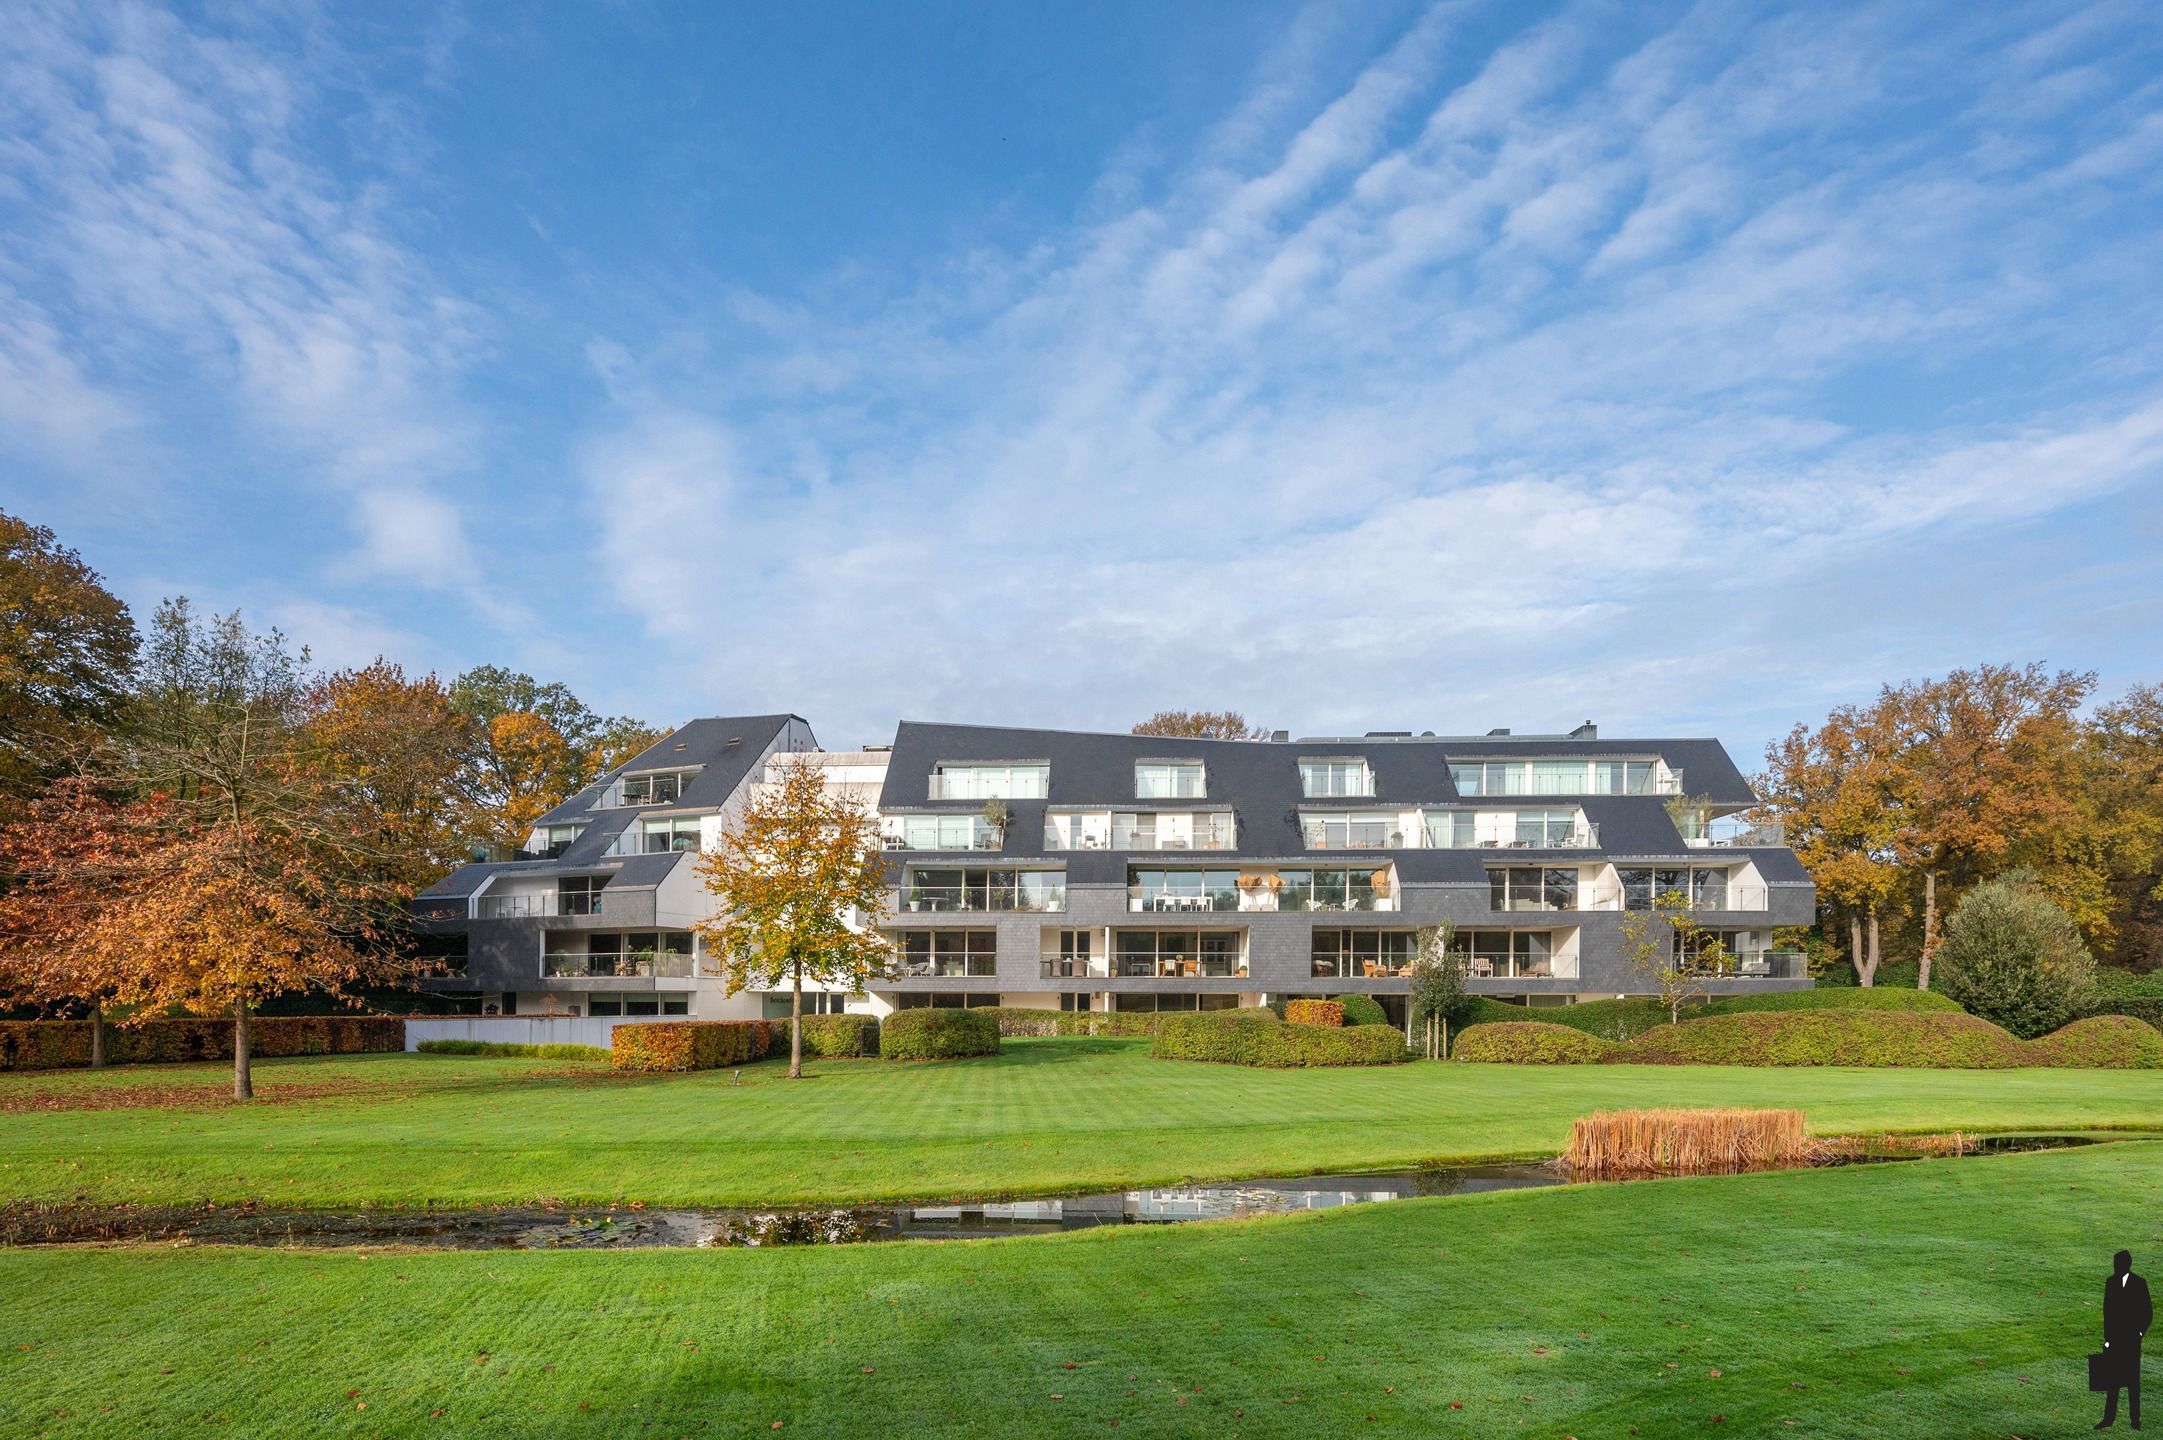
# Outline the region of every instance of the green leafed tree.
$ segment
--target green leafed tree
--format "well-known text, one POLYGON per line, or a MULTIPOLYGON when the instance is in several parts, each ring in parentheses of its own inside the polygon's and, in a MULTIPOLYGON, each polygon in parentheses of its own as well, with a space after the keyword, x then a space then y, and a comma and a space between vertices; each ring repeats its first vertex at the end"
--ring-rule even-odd
POLYGON ((781 764, 780 777, 752 799, 735 826, 698 860, 698 874, 717 902, 716 914, 696 927, 710 962, 720 965, 729 993, 770 989, 786 981, 791 991, 790 1078, 800 1078, 802 991, 807 980, 859 993, 870 976, 892 962, 894 946, 876 927, 887 901, 876 817, 863 805, 828 790, 820 768, 800 761, 781 764))
POLYGON ((0 511, 0 794, 23 797, 78 763, 81 753, 118 724, 125 708, 139 638, 129 612, 74 551, 59 545, 52 531, 0 511))
POLYGON ((2073 920, 2049 898, 2030 871, 2015 871, 2000 879, 1982 883, 1969 892, 1954 911, 1936 957, 1939 990, 1971 1012, 2027 1039, 2047 1033, 2078 1017, 2093 992, 2095 972, 2093 960, 2073 920))
POLYGON ((1447 922, 1421 927, 1417 933, 1417 951, 1408 976, 1408 1024, 1413 1044, 1423 1046, 1430 1059, 1446 1055, 1449 1029, 1462 1028, 1478 1002, 1468 989, 1470 969, 1468 954, 1454 943, 1453 926, 1447 922))

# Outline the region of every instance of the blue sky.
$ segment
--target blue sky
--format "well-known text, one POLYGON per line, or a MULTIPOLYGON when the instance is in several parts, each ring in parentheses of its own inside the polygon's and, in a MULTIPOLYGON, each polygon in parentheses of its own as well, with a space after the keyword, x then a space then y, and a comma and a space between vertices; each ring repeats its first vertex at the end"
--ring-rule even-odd
POLYGON ((0 54, 0 505, 56 527, 140 610, 176 592, 283 627, 331 664, 390 656, 447 674, 486 660, 565 680, 599 708, 669 722, 700 713, 796 709, 834 746, 885 738, 897 717, 1119 727, 1162 706, 1229 706, 1293 731, 1559 729, 1719 734, 1747 765, 1769 735, 1892 680, 1990 659, 2097 669, 2111 691, 2163 671, 2163 12, 2153 5, 948 5, 161 8, 17 3, 0 54))

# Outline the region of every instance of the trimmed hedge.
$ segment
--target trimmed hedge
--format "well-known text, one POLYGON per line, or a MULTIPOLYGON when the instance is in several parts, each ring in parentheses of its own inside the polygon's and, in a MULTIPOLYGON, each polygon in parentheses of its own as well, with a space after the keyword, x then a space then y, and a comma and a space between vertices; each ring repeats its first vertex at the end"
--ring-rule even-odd
POLYGON ((2163 1068, 2163 1037, 2151 1023, 2126 1015, 2098 1015, 2077 1020, 2048 1035, 2026 1043, 2033 1064, 2070 1068, 2146 1069, 2163 1068))
POLYGON ((611 1033, 611 1069, 631 1073, 669 1073, 731 1067, 761 1060, 770 1055, 777 1027, 765 1020, 703 1021, 680 1020, 654 1023, 618 1024, 611 1033))
POLYGON ((1548 1064, 1593 1064, 1600 1063, 1614 1047, 1606 1040, 1572 1027, 1535 1021, 1507 1022, 1481 1022, 1465 1029, 1453 1044, 1452 1058, 1467 1063, 1548 1064))
MULTIPOLYGON (((846 1058, 879 1055, 880 1027, 877 1018, 865 1015, 825 1014, 801 1016, 802 1050, 805 1055, 828 1058, 846 1058)), ((786 1022, 775 1022, 777 1027, 776 1047, 786 1046, 786 1022)))
MULTIPOLYGON (((1959 1005, 1937 992, 1886 988, 1835 988, 1720 997, 1683 1009, 1684 1020, 1742 1013, 1865 1009, 1914 1012, 1963 1013, 1959 1005)), ((1615 1043, 1669 1023, 1668 1012, 1651 999, 1637 998, 1596 1001, 1537 1009, 1477 996, 1466 1030, 1473 1024, 1536 1022, 1569 1026, 1615 1043)))
POLYGON ((2133 1018, 2163 1031, 2163 997, 2122 992, 2103 994, 2086 1006, 2088 1017, 2121 1016, 2133 1018))
POLYGON ((993 1016, 1003 1038, 1069 1036, 1146 1037, 1155 1035, 1160 1020, 1178 1012, 1078 1012, 1029 1007, 978 1007, 972 1012, 993 1016))
POLYGON ((607 1047, 568 1043, 550 1043, 492 1042, 464 1039, 437 1039, 418 1042, 416 1048, 419 1053, 447 1055, 590 1060, 609 1060, 612 1054, 607 1047))
POLYGON ((879 1030, 879 1057, 894 1060, 925 1060, 998 1054, 1001 1036, 998 1021, 985 1009, 926 1008, 902 1010, 886 1017, 879 1030))
POLYGON ((1466 1062, 1538 1064, 1588 1063, 1996 1069, 2035 1067, 2096 1068, 2163 1068, 2163 1035, 2132 1017, 2090 1017, 2034 1041, 2023 1041, 1980 1017, 1929 1010, 1821 1010, 1721 1015, 1658 1027, 1622 1044, 1609 1044, 1563 1026, 1532 1022, 1476 1025, 1465 1031, 1452 1056, 1466 1062))
POLYGON ((1618 1062, 1660 1064, 1693 1063, 1771 1066, 1832 1066, 2004 1069, 2031 1063, 2021 1043, 1995 1024, 1966 1014, 1859 1010, 1729 1014, 1656 1028, 1619 1048, 1608 1058, 1618 1062))
POLYGON ((1223 1012, 1177 1013, 1166 1015, 1150 1052, 1156 1058, 1279 1068, 1326 1067, 1403 1063, 1411 1057, 1401 1033, 1389 1025, 1344 1027, 1280 1022, 1265 1008, 1223 1012))
MULTIPOLYGON (((251 1017, 251 1057, 256 1059, 311 1055, 403 1052, 405 1045, 404 1019, 398 1017, 333 1015, 296 1017, 251 1017)), ((108 1020, 105 1026, 105 1056, 108 1064, 151 1064, 232 1059, 234 1025, 230 1017, 191 1017, 151 1020, 125 1026, 108 1020)), ((88 1067, 92 1026, 88 1020, 0 1022, 0 1070, 88 1067)))
POLYGON ((1291 1000, 1287 1003, 1283 1019, 1289 1024, 1336 1028, 1344 1026, 1346 1022, 1343 1006, 1334 1000, 1302 998, 1291 1000))
POLYGON ((1387 1014, 1379 1003, 1370 996, 1355 993, 1331 997, 1332 1002, 1340 1006, 1342 1023, 1347 1026, 1374 1025, 1386 1025, 1390 1023, 1387 1014))

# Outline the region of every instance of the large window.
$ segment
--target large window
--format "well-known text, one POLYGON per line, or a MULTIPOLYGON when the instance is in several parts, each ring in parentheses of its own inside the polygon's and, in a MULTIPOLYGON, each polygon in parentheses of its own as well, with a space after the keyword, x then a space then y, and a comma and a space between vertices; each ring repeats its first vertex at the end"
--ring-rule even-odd
POLYGON ((650 1016, 657 1015, 688 1015, 688 999, 646 995, 614 995, 594 994, 589 997, 587 1013, 594 1017, 650 1016))
POLYGON ((1167 931, 1120 931, 1115 936, 1116 974, 1123 977, 1182 977, 1195 978, 1244 976, 1247 970, 1241 952, 1241 935, 1232 931, 1167 931))
POLYGON ((1240 909, 1239 874, 1234 870, 1192 870, 1134 869, 1129 872, 1129 908, 1136 911, 1232 911, 1240 909))
POLYGON ((996 993, 906 993, 895 997, 896 1009, 929 1008, 991 1008, 1000 1005, 1000 996, 996 993))
POLYGON ((1348 812, 1339 814, 1307 814, 1301 820, 1304 843, 1307 849, 1377 849, 1402 847, 1405 842, 1399 815, 1388 812, 1348 812))
POLYGON ((1550 795, 1678 793, 1680 786, 1680 774, 1668 772, 1655 760, 1536 759, 1454 762, 1450 766, 1453 783, 1460 795, 1550 795))
POLYGON ((1410 931, 1346 930, 1315 930, 1312 937, 1312 974, 1317 977, 1372 978, 1406 975, 1417 952, 1417 935, 1410 931))
POLYGON ((695 974, 692 936, 684 930, 612 934, 554 935, 544 937, 542 976, 551 978, 636 977, 688 978, 695 974))
POLYGON ((1047 951, 1041 956, 1040 973, 1043 978, 1072 978, 1106 974, 1100 958, 1093 955, 1094 933, 1086 929, 1062 929, 1057 932, 1057 949, 1047 951))
POLYGON ((698 772, 696 768, 643 773, 624 776, 619 783, 618 805, 635 806, 676 803, 691 780, 698 772))
POLYGON ((1048 793, 1049 765, 1044 763, 942 763, 934 768, 931 790, 931 798, 952 800, 1013 799, 1043 799, 1048 793))
POLYGON ((1292 911, 1372 910, 1393 908, 1389 869, 1287 869, 1277 872, 1282 884, 1278 908, 1292 911))
POLYGON ((1303 794, 1310 798, 1359 797, 1371 796, 1375 793, 1371 773, 1364 758, 1306 760, 1299 762, 1303 794))
POLYGON ((601 906, 601 895, 609 876, 568 876, 559 878, 557 884, 557 906, 559 915, 582 916, 599 914, 601 906))
POLYGON ((1532 931, 1489 930, 1463 932, 1458 943, 1470 954, 1472 975, 1477 978, 1551 978, 1553 974, 1553 941, 1549 933, 1532 931))
POLYGON ((990 977, 996 975, 996 932, 987 930, 958 930, 924 931, 909 931, 902 936, 903 976, 910 978, 947 977, 951 976, 990 977))
POLYGON ((1041 911, 1065 908, 1065 870, 912 868, 906 893, 906 909, 921 912, 956 911, 1041 911))
POLYGON ((888 848, 903 848, 913 850, 995 850, 1001 842, 999 831, 976 813, 949 813, 944 814, 915 814, 898 817, 898 827, 889 824, 885 842, 888 848))
POLYGON ((1726 868, 1708 867, 1617 867, 1623 909, 1649 911, 1659 908, 1682 908, 1717 911, 1741 908, 1763 908, 1763 892, 1730 885, 1726 868))
POLYGON ((1204 796, 1204 765, 1200 762, 1142 762, 1136 764, 1135 797, 1143 799, 1198 799, 1204 796))
POLYGON ((1498 911, 1544 911, 1577 909, 1578 896, 1578 871, 1572 867, 1507 866, 1488 869, 1492 909, 1498 911))
POLYGON ((1195 812, 1120 812, 1112 815, 1110 847, 1115 850, 1170 850, 1174 849, 1227 850, 1234 846, 1234 816, 1224 811, 1195 812))

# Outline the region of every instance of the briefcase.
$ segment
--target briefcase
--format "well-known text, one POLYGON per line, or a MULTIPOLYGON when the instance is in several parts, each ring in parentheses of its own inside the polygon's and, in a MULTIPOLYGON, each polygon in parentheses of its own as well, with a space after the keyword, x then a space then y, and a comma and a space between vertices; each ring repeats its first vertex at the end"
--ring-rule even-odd
POLYGON ((2091 1392, 2105 1392, 2117 1387, 2113 1376, 2113 1358, 2105 1352, 2095 1352, 2088 1357, 2088 1387, 2091 1392))

